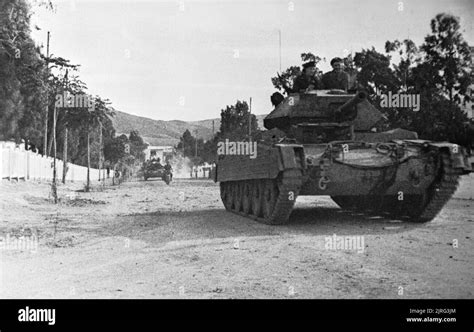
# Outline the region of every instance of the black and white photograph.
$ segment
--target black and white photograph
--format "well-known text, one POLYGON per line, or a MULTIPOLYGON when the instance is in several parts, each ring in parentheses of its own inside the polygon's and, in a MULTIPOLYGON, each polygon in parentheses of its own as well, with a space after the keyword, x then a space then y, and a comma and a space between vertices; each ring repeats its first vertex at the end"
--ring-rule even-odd
MULTIPOLYGON (((393 311, 392 318, 408 327, 454 329, 463 321, 461 305, 474 298, 474 2, 465 0, 0 0, 0 304, 12 309, 8 319, 25 328, 61 326, 66 320, 59 299, 93 312, 101 308, 89 300, 106 300, 133 308, 135 301, 148 300, 145 306, 164 305, 171 299, 191 308, 212 303, 217 307, 240 300, 250 304, 257 300, 280 300, 271 304, 304 303, 325 307, 325 301, 351 300, 354 307, 368 299, 373 307, 403 303, 407 309, 393 311)), ((364 320, 378 319, 365 311, 364 320)))

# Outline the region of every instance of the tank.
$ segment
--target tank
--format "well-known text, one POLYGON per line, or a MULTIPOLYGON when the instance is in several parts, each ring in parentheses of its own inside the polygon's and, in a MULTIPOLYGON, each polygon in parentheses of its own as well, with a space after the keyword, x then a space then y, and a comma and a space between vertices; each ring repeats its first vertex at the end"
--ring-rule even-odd
MULTIPOLYGON (((366 93, 362 91, 352 94, 339 90, 318 90, 300 94, 291 94, 282 100, 264 120, 264 138, 256 144, 256 154, 238 154, 231 150, 218 156, 214 180, 220 183, 220 195, 226 209, 267 224, 282 224, 287 223, 297 197, 303 195, 315 196, 322 195, 330 196, 342 209, 352 210, 399 219, 405 219, 415 222, 426 222, 432 220, 449 200, 455 191, 461 176, 473 171, 465 151, 461 146, 447 142, 437 142, 419 139, 415 132, 399 129, 383 132, 377 130, 384 119, 383 114, 368 101, 366 93)), ((248 142, 250 147, 256 142, 248 142)))

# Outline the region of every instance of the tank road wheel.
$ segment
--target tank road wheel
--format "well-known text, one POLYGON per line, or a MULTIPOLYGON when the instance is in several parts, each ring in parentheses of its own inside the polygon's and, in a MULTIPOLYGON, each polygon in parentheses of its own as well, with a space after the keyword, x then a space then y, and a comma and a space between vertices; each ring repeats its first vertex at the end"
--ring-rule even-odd
POLYGON ((242 182, 240 181, 235 181, 233 185, 233 210, 236 212, 240 212, 242 207, 242 182))
POLYGON ((252 181, 247 180, 243 182, 242 187, 242 212, 248 216, 251 212, 252 206, 252 189, 253 189, 252 185, 252 181))
POLYGON ((221 182, 220 185, 220 192, 222 201, 227 211, 232 209, 232 197, 230 187, 231 189, 231 183, 227 182, 221 182))
POLYGON ((262 180, 256 180, 251 182, 252 190, 251 194, 252 204, 252 215, 255 217, 261 217, 262 211, 262 199, 264 188, 264 181, 262 180))
POLYGON ((279 175, 278 179, 268 179, 241 181, 233 181, 225 183, 221 190, 222 199, 232 212, 251 217, 262 223, 276 225, 288 222, 289 217, 302 184, 302 175, 301 170, 286 170, 279 175))
POLYGON ((262 210, 263 218, 267 220, 271 219, 274 209, 279 193, 277 182, 276 180, 265 180, 262 201, 262 210))

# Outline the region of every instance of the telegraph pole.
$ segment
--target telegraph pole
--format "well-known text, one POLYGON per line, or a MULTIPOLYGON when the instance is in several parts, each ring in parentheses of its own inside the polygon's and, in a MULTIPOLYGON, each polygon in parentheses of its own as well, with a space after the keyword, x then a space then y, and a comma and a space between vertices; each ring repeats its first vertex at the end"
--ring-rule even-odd
MULTIPOLYGON (((64 120, 65 126, 64 140, 63 143, 64 143, 63 150, 63 167, 62 182, 64 185, 66 181, 67 169, 67 156, 68 134, 67 121, 67 117, 65 122, 64 120)), ((66 69, 65 81, 65 85, 66 89, 65 89, 67 92, 68 82, 68 72, 66 69)), ((67 109, 64 109, 64 115, 66 115, 67 109)))
MULTIPOLYGON (((54 106, 53 117, 53 144, 54 148, 53 153, 53 177, 51 186, 53 199, 56 205, 58 201, 57 192, 57 184, 56 177, 57 179, 56 164, 57 151, 56 140, 56 127, 57 117, 56 106, 54 106)), ((45 136, 44 141, 45 145, 44 149, 46 155, 47 143, 47 132, 48 124, 49 102, 49 94, 48 85, 46 84, 47 88, 46 93, 46 107, 45 130, 45 136)), ((47 37, 47 61, 49 60, 49 49, 50 33, 48 30, 47 37)), ((47 67, 46 73, 47 75, 46 79, 46 83, 48 82, 49 76, 49 62, 47 62, 47 67)))
MULTIPOLYGON (((48 141, 47 137, 48 133, 48 119, 49 111, 48 113, 49 99, 49 95, 48 84, 46 84, 46 104, 45 109, 46 113, 45 120, 45 127, 44 140, 43 155, 47 155, 47 147, 48 141)), ((49 59, 49 49, 50 33, 48 30, 47 35, 47 56, 46 54, 47 62, 49 59)), ((46 83, 48 82, 49 76, 49 61, 45 64, 47 65, 46 72, 46 83)))
POLYGON ((53 168, 53 172, 52 189, 52 193, 54 201, 55 205, 56 204, 58 200, 57 193, 57 188, 56 179, 57 175, 56 168, 56 155, 57 151, 56 140, 56 127, 57 117, 56 106, 54 106, 53 117, 53 168))
POLYGON ((89 192, 90 190, 90 130, 89 132, 90 127, 88 124, 87 129, 87 178, 85 192, 89 192))

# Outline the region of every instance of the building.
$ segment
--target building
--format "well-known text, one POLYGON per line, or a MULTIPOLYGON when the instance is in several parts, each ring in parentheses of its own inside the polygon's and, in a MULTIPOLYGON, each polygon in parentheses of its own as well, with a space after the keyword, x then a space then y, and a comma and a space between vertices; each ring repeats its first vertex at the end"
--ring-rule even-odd
POLYGON ((145 156, 145 160, 149 160, 154 157, 156 158, 160 158, 160 160, 164 162, 167 158, 168 157, 173 155, 175 151, 173 146, 156 146, 148 145, 148 146, 145 151, 144 149, 145 156))

